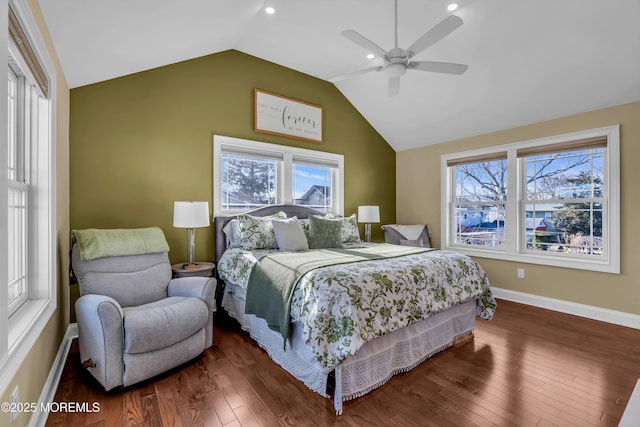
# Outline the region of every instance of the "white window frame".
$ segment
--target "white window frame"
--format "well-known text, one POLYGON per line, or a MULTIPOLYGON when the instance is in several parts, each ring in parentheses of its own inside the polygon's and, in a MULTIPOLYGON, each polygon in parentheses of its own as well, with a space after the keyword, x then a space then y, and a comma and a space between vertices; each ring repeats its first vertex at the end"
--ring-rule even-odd
MULTIPOLYGON (((14 206, 18 211, 9 213, 20 225, 17 230, 6 230, 10 233, 7 240, 16 243, 18 247, 8 252, 10 265, 13 260, 13 266, 12 270, 16 276, 11 276, 9 280, 16 279, 20 282, 13 285, 24 289, 14 299, 8 298, 8 314, 9 318, 28 300, 27 259, 26 252, 27 248, 28 208, 29 185, 27 181, 29 176, 27 168, 28 148, 23 142, 26 133, 24 127, 28 126, 29 117, 25 114, 25 105, 30 105, 30 97, 31 89, 22 74, 15 71, 13 67, 9 67, 8 74, 14 85, 15 90, 13 106, 13 123, 8 123, 8 128, 14 128, 9 142, 10 152, 8 160, 9 166, 8 191, 22 194, 17 199, 24 199, 14 206), (24 217, 18 219, 16 215, 24 217), (22 215, 17 212, 23 211, 22 215)), ((16 200, 11 198, 9 204, 13 204, 16 200)))
MULTIPOLYGON (((0 7, 3 23, 8 26, 8 4, 12 8, 50 83, 48 100, 37 101, 46 107, 46 113, 31 131, 37 133, 31 139, 30 155, 27 167, 29 178, 29 220, 27 243, 29 247, 27 256, 28 300, 9 316, 8 307, 8 293, 6 272, 0 291, 0 395, 4 392, 48 323, 57 306, 56 200, 55 149, 56 74, 55 69, 26 0, 10 0, 0 7)), ((3 171, 0 175, 0 248, 0 271, 8 272, 8 175, 8 155, 6 147, 0 150, 0 166, 3 171)), ((3 31, 0 41, 11 50, 12 43, 8 37, 8 31, 3 31)), ((0 114, 7 123, 7 104, 3 102, 0 114)), ((5 68, 10 67, 7 54, 4 61, 5 68)), ((2 86, 3 95, 7 97, 7 85, 2 86)), ((28 75, 27 64, 19 64, 28 75)), ((12 56, 16 57, 15 47, 12 56)))
POLYGON ((518 142, 462 152, 441 155, 441 211, 442 219, 441 228, 442 248, 457 251, 471 256, 586 270, 620 274, 620 140, 619 125, 604 127, 518 142), (518 159, 517 154, 518 150, 583 140, 606 136, 607 142, 603 163, 605 181, 603 190, 607 202, 603 204, 603 246, 608 248, 602 258, 571 256, 565 254, 539 253, 526 249, 524 227, 525 215, 523 174, 526 173, 525 159, 518 159), (505 246, 501 248, 460 244, 455 243, 455 230, 456 224, 454 216, 455 192, 455 168, 447 165, 457 160, 476 157, 480 158, 507 152, 507 198, 505 218, 505 246))
POLYGON ((292 169, 294 162, 319 165, 336 165, 332 177, 332 189, 331 193, 333 213, 339 215, 343 215, 344 207, 344 159, 343 155, 262 142, 219 135, 213 135, 213 162, 214 166, 213 187, 213 193, 214 216, 221 215, 232 215, 240 213, 248 210, 222 210, 222 153, 232 151, 260 156, 268 152, 271 157, 282 158, 278 168, 277 191, 278 204, 293 204, 293 188, 292 169))

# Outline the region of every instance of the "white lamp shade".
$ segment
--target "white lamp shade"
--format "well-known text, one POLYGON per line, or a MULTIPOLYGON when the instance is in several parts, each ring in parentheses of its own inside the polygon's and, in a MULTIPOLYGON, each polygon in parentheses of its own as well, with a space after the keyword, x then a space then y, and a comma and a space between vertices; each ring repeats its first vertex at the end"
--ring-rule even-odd
POLYGON ((204 201, 174 201, 174 207, 173 226, 180 228, 192 228, 207 227, 210 225, 209 210, 208 202, 204 201))
POLYGON ((358 222, 365 223, 380 223, 380 217, 379 206, 358 206, 358 211, 357 218, 358 222))

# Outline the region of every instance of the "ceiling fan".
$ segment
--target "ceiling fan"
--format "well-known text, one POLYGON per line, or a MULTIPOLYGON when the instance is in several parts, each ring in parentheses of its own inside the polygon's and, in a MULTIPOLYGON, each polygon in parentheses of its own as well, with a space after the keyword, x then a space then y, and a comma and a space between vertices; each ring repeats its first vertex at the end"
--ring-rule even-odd
POLYGON ((384 65, 366 68, 330 79, 331 83, 372 71, 384 71, 389 76, 388 91, 388 96, 396 96, 399 92, 400 78, 408 70, 416 70, 449 74, 462 74, 468 69, 468 65, 444 62, 422 61, 411 61, 412 58, 445 37, 463 24, 462 19, 454 15, 450 15, 428 31, 412 44, 409 48, 405 50, 398 47, 397 14, 397 0, 394 0, 395 26, 395 47, 388 52, 354 30, 345 30, 341 32, 343 36, 374 54, 384 59, 384 65))

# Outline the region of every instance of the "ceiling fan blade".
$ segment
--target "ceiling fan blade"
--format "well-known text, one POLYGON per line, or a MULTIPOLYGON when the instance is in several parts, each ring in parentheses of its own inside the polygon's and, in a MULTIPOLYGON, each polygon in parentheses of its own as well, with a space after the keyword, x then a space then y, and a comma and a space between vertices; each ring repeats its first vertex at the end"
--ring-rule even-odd
POLYGON ((424 71, 440 73, 451 74, 455 74, 459 75, 464 73, 468 69, 468 65, 444 62, 422 61, 413 61, 408 63, 407 67, 410 69, 414 69, 424 71))
POLYGON ((389 77, 388 88, 388 96, 391 97, 397 96, 399 94, 400 82, 400 77, 391 77, 390 79, 389 77))
POLYGON ((409 53, 409 57, 412 57, 423 51, 440 40, 445 37, 463 24, 462 19, 454 15, 450 15, 428 31, 411 45, 407 50, 409 53))
POLYGON ((374 66, 376 67, 371 67, 359 70, 341 75, 331 78, 327 81, 334 83, 341 80, 347 79, 347 78, 367 73, 368 72, 381 70, 384 67, 378 66, 374 66))
POLYGON ((372 53, 383 58, 387 57, 387 52, 377 45, 368 39, 357 32, 353 30, 345 30, 340 33, 345 37, 372 53))

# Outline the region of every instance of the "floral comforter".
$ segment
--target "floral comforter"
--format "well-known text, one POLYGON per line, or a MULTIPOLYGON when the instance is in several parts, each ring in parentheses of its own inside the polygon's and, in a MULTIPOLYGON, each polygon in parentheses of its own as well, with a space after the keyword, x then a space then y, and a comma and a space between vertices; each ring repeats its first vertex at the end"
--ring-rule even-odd
MULTIPOLYGON (((477 316, 487 320, 492 318, 496 306, 486 274, 478 264, 467 256, 451 251, 433 250, 423 253, 390 259, 352 263, 319 268, 304 275, 300 280, 294 292, 291 307, 291 320, 302 325, 305 342, 310 346, 321 365, 328 371, 355 353, 365 342, 433 315, 455 305, 475 299, 477 316)), ((227 282, 246 288, 252 267, 258 260, 272 251, 248 251, 240 249, 228 249, 217 265, 220 277, 227 282)))

